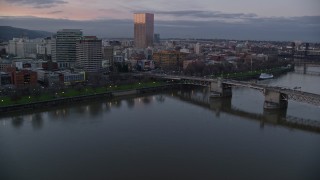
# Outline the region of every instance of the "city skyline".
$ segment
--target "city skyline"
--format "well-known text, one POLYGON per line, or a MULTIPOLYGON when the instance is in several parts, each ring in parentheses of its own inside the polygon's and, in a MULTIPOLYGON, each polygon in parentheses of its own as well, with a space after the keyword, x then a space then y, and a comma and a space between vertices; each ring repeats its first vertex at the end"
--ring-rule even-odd
POLYGON ((36 0, 15 0, 13 1, 5 0, 0 2, 0 23, 3 25, 54 32, 62 28, 73 28, 82 29, 89 35, 94 34, 101 38, 104 37, 133 37, 133 27, 132 14, 138 12, 155 13, 155 33, 159 33, 164 38, 217 38, 238 39, 261 40, 298 40, 315 42, 320 41, 320 14, 318 11, 320 3, 315 0, 310 0, 306 1, 300 0, 263 1, 258 3, 252 0, 247 0, 239 2, 211 1, 204 0, 187 2, 179 0, 174 2, 163 0, 153 2, 145 1, 130 1, 126 0, 114 1, 103 1, 97 0, 89 4, 85 1, 63 0, 48 0, 44 1, 36 0))

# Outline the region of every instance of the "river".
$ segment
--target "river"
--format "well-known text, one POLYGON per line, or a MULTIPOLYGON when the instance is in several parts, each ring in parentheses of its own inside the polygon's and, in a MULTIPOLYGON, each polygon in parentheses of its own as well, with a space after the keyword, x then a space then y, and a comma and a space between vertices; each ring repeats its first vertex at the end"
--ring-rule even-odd
MULTIPOLYGON (((279 119, 297 118, 315 121, 320 121, 320 107, 302 103, 290 101, 286 111, 267 112, 263 110, 264 96, 260 91, 244 88, 234 88, 232 98, 224 99, 208 99, 208 90, 200 88, 193 88, 136 97, 129 97, 121 99, 103 100, 87 103, 4 116, 0 116, 0 179, 30 179, 35 180, 68 179, 291 179, 320 179, 320 133, 297 127, 279 123, 279 119)), ((316 93, 320 92, 320 76, 305 75, 292 72, 270 80, 262 81, 258 83, 290 87, 301 87, 301 90, 316 93)))

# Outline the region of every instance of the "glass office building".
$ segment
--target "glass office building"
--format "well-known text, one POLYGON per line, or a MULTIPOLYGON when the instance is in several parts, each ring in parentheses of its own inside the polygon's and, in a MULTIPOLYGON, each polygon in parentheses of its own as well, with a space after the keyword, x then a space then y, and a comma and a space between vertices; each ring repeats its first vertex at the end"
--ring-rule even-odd
POLYGON ((154 26, 154 14, 148 13, 135 13, 134 16, 134 39, 135 47, 138 48, 146 48, 149 46, 153 46, 154 26))
POLYGON ((57 31, 57 32, 53 37, 52 42, 51 40, 52 46, 52 50, 51 48, 52 54, 52 61, 58 63, 59 68, 63 69, 66 68, 74 67, 76 60, 76 43, 82 36, 82 31, 78 29, 64 29, 57 31))

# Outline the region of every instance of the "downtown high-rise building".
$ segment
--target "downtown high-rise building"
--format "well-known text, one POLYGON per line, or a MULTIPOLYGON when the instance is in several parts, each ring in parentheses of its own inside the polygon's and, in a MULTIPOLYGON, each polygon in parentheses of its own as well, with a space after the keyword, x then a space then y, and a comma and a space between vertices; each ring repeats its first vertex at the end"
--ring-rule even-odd
POLYGON ((135 13, 134 16, 134 43, 136 48, 146 48, 149 46, 153 46, 154 26, 154 14, 148 13, 135 13))
POLYGON ((53 62, 57 62, 59 68, 73 68, 75 64, 76 60, 76 43, 82 36, 82 31, 78 29, 64 29, 57 31, 57 32, 53 37, 51 42, 52 44, 52 60, 53 62))
POLYGON ((13 38, 13 40, 9 40, 8 49, 9 54, 11 54, 21 58, 35 58, 37 53, 37 45, 41 43, 42 39, 37 39, 19 38, 13 38))
POLYGON ((101 72, 102 68, 102 61, 103 57, 102 52, 102 40, 97 38, 96 36, 85 36, 78 40, 77 39, 76 48, 77 55, 76 66, 78 68, 80 68, 86 72, 91 73, 97 73, 101 72))

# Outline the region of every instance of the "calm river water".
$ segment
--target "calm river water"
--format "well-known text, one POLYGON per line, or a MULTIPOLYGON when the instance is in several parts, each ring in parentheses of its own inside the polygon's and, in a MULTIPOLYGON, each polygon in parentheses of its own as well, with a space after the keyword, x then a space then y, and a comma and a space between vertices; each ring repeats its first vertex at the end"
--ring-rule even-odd
MULTIPOLYGON (((279 119, 289 120, 295 118, 316 121, 320 121, 320 107, 296 102, 290 100, 287 111, 267 112, 263 110, 264 97, 261 92, 245 88, 234 88, 232 99, 207 99, 207 89, 194 88, 161 93, 115 100, 102 100, 94 102, 6 116, 0 116, 0 180, 19 179, 46 180, 57 179, 198 179, 320 179, 320 133, 303 129, 280 123, 279 119)), ((320 93, 320 76, 305 75, 294 73, 289 73, 272 80, 258 82, 273 85, 292 87, 301 87, 302 90, 315 93, 320 93)))

